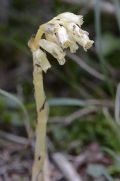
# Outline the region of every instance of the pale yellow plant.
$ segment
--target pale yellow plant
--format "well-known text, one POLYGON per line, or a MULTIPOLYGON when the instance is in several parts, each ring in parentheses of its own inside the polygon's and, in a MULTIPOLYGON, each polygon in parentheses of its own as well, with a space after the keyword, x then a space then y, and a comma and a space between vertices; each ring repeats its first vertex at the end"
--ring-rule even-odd
POLYGON ((80 28, 83 23, 83 17, 69 12, 65 12, 65 13, 60 14, 48 22, 40 26, 35 36, 30 39, 28 43, 33 55, 33 81, 35 89, 35 96, 37 111, 37 117, 36 134, 35 155, 32 173, 32 181, 45 181, 44 176, 44 166, 46 154, 46 127, 48 116, 48 107, 46 101, 46 99, 43 86, 43 72, 47 72, 47 71, 51 66, 48 60, 45 52, 49 52, 54 58, 56 58, 60 65, 62 65, 66 62, 65 57, 66 53, 64 49, 69 48, 71 53, 75 53, 79 47, 78 45, 80 45, 86 52, 87 50, 88 49, 92 47, 93 41, 89 39, 89 35, 88 32, 84 31, 80 28), (46 38, 43 38, 43 34, 44 36, 46 38))

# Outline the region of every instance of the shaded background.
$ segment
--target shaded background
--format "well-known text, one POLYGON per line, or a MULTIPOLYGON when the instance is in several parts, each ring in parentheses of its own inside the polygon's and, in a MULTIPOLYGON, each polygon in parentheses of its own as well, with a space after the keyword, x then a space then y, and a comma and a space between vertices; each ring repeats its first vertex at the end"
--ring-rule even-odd
POLYGON ((60 67, 57 62, 51 57, 49 57, 52 67, 44 77, 45 90, 50 106, 50 110, 47 133, 48 137, 47 140, 49 167, 49 176, 52 181, 73 181, 77 180, 90 181, 120 180, 120 127, 119 123, 120 97, 120 89, 119 85, 120 77, 119 69, 120 65, 120 0, 44 0, 0 0, 0 92, 0 181, 25 181, 30 180, 34 146, 34 133, 33 138, 30 142, 26 131, 29 121, 32 130, 34 131, 36 115, 32 77, 32 57, 29 49, 27 43, 32 34, 35 34, 40 24, 49 20, 53 17, 60 13, 68 11, 77 14, 82 14, 84 17, 84 23, 82 28, 90 33, 90 38, 95 41, 94 46, 86 53, 81 49, 74 55, 68 55, 66 64, 60 67), (67 164, 73 167, 67 167, 67 171, 64 171, 67 164), (71 173, 74 169, 73 179, 71 173))

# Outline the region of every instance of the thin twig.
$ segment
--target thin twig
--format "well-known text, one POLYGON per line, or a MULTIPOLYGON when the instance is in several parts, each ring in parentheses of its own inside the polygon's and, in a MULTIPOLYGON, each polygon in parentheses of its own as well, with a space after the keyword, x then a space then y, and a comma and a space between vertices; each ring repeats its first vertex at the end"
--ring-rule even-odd
POLYGON ((69 54, 68 52, 68 57, 78 64, 78 65, 86 71, 91 75, 98 79, 102 80, 103 82, 105 79, 104 75, 103 75, 91 67, 87 64, 79 57, 73 54, 69 54))
POLYGON ((94 106, 98 106, 103 107, 113 108, 114 107, 114 103, 110 100, 104 99, 105 100, 93 99, 88 99, 90 100, 86 100, 86 104, 94 106))
POLYGON ((60 123, 61 125, 61 123, 67 126, 68 125, 72 123, 73 121, 81 117, 86 116, 89 114, 93 113, 98 111, 99 109, 95 107, 90 107, 88 108, 83 108, 78 110, 67 116, 63 117, 55 117, 50 119, 51 122, 56 123, 60 123))
POLYGON ((84 101, 84 103, 87 107, 80 109, 67 116, 55 117, 52 118, 52 117, 48 120, 53 123, 58 123, 68 125, 73 121, 78 118, 82 117, 94 112, 98 111, 100 108, 105 107, 110 108, 114 108, 114 104, 113 102, 108 100, 102 100, 92 99, 84 101))
POLYGON ((54 153, 52 156, 53 159, 55 163, 61 171, 66 179, 69 181, 82 181, 81 176, 80 178, 80 174, 79 176, 78 174, 71 163, 67 160, 65 156, 59 153, 54 153))
POLYGON ((67 125, 71 124, 74 120, 87 115, 98 111, 98 108, 93 107, 89 108, 91 107, 87 108, 80 109, 71 114, 64 119, 64 124, 67 125))
POLYGON ((0 137, 2 138, 10 141, 18 144, 27 145, 29 144, 29 140, 25 138, 15 135, 11 134, 12 133, 7 133, 0 130, 0 137))

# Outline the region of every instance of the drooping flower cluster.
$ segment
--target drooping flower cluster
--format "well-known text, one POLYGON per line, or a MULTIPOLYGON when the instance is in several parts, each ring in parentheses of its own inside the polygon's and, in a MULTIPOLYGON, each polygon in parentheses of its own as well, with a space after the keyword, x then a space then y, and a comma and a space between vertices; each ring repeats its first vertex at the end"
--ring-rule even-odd
MULTIPOLYGON (((76 51, 79 47, 78 45, 82 46, 85 51, 88 51, 86 50, 92 47, 93 41, 89 39, 89 33, 81 29, 81 25, 83 24, 83 17, 79 15, 76 15, 68 12, 60 14, 48 22, 44 24, 41 26, 40 27, 36 35, 35 40, 36 38, 39 46, 36 49, 33 44, 31 47, 33 54, 33 58, 36 63, 39 64, 44 72, 46 72, 51 66, 47 58, 45 51, 49 53, 55 58, 57 59, 60 65, 63 65, 65 62, 65 57, 66 53, 64 49, 69 48, 71 53, 75 53, 76 51), (38 35, 40 32, 40 36, 38 35), (43 37, 44 35, 44 39, 43 37)), ((34 45, 34 41, 33 39, 33 43, 34 45)))

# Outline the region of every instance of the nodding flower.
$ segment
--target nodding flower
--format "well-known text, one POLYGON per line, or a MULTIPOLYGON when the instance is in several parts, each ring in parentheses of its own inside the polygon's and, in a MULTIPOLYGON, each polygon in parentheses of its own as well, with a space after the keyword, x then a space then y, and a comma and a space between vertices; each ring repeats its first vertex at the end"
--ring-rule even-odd
POLYGON ((43 39, 42 38, 39 42, 40 47, 47 51, 49 53, 55 58, 57 59, 60 65, 63 65, 65 63, 65 59, 64 56, 65 58, 65 53, 62 48, 53 42, 43 39))
POLYGON ((85 51, 90 48, 94 42, 95 41, 90 40, 89 37, 89 33, 81 29, 81 25, 83 24, 83 16, 74 14, 69 12, 65 12, 65 13, 60 14, 48 22, 44 24, 41 26, 40 27, 35 37, 35 39, 37 39, 38 44, 36 50, 34 44, 35 44, 33 38, 32 40, 32 44, 30 41, 30 46, 32 50, 33 54, 34 60, 38 62, 44 72, 46 72, 51 66, 47 58, 46 54, 47 52, 51 54, 53 57, 57 59, 60 65, 63 65, 65 62, 65 54, 66 56, 65 49, 68 48, 69 48, 71 53, 75 53, 76 51, 79 47, 78 45, 82 46, 85 51), (44 34, 44 38, 43 36, 44 34))
POLYGON ((74 23, 69 23, 66 27, 69 33, 76 43, 77 43, 83 47, 86 52, 87 50, 87 49, 91 48, 91 47, 94 42, 95 41, 90 40, 88 36, 89 36, 89 33, 85 31, 82 30, 79 26, 74 23))
POLYGON ((63 49, 66 48, 68 48, 71 44, 71 42, 68 34, 66 30, 63 26, 60 26, 58 29, 57 34, 56 32, 58 39, 58 40, 60 43, 63 49))

